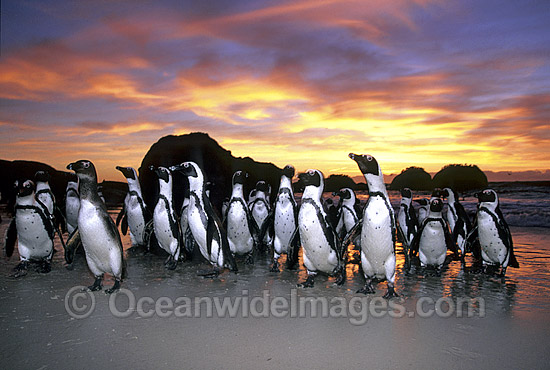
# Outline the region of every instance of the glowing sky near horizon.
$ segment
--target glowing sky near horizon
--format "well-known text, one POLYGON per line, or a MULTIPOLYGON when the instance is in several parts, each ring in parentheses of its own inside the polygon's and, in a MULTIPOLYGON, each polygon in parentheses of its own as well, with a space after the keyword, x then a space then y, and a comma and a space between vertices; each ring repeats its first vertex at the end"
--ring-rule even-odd
POLYGON ((1 6, 0 107, 0 159, 37 160, 61 169, 74 160, 86 158, 94 161, 102 179, 123 180, 115 165, 139 166, 149 147, 161 137, 199 131, 207 133, 235 155, 283 166, 290 162, 300 171, 316 167, 325 173, 360 174, 355 163, 346 156, 349 152, 373 154, 389 174, 414 165, 433 173, 449 163, 472 163, 487 171, 550 170, 550 7, 547 1, 344 0, 152 1, 143 0, 61 1, 3 0, 1 6))

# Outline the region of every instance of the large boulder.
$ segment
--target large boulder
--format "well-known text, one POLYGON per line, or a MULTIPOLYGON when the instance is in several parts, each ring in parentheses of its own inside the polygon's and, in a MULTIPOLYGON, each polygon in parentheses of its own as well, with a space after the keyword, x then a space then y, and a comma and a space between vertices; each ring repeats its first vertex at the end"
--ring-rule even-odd
POLYGON ((444 167, 434 176, 433 181, 434 187, 442 188, 449 187, 458 192, 484 188, 488 187, 488 180, 486 175, 475 165, 468 165, 452 164, 444 167))
POLYGON ((431 190, 433 187, 432 179, 429 173, 426 172, 423 168, 415 167, 409 167, 401 172, 400 174, 395 177, 390 185, 390 190, 399 190, 405 188, 409 188, 412 190, 431 190))

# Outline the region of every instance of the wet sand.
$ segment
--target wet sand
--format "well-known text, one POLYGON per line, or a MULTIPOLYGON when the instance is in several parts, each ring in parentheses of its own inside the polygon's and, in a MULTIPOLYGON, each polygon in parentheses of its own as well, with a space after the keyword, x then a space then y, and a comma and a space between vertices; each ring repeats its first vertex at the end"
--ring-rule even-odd
MULTIPOLYGON (((164 270, 162 257, 127 252, 128 277, 122 285, 138 300, 151 298, 143 309, 153 317, 142 317, 137 310, 128 311, 128 293, 118 293, 114 308, 129 315, 125 318, 115 317, 109 302, 110 297, 101 292, 94 292, 95 307, 87 318, 73 318, 66 308, 66 295, 74 286, 89 285, 94 281, 82 256, 78 256, 71 271, 65 267, 58 239, 51 273, 42 275, 30 269, 27 276, 16 279, 8 277, 19 259, 17 255, 0 263, 0 305, 2 369, 72 369, 76 368, 195 369, 317 368, 420 369, 546 369, 549 363, 550 303, 550 231, 540 228, 511 228, 521 269, 509 269, 506 280, 461 271, 459 262, 453 261, 440 277, 414 269, 406 275, 402 270, 403 258, 399 253, 396 287, 401 297, 393 300, 396 307, 373 309, 372 305, 381 304, 386 285, 381 282, 374 297, 364 298, 354 292, 363 285, 363 280, 357 265, 348 264, 348 280, 343 287, 332 286, 333 279, 319 275, 312 289, 296 289, 296 283, 305 277, 304 269, 270 274, 268 256, 261 257, 254 266, 244 266, 241 260, 239 274, 225 272, 216 279, 196 277, 196 270, 207 265, 181 263, 175 271, 164 270), (215 312, 209 317, 204 301, 198 313, 202 317, 182 317, 166 306, 155 313, 153 303, 179 303, 202 297, 210 302, 228 297, 258 302, 268 293, 270 306, 276 298, 286 302, 320 296, 330 303, 343 302, 348 308, 347 317, 335 309, 328 316, 306 310, 295 317, 281 309, 268 313, 267 317, 255 317, 263 304, 249 305, 247 315, 241 309, 232 317, 221 317, 215 312), (461 316, 444 304, 440 307, 449 317, 426 314, 440 302, 455 303, 461 299, 472 304, 471 317, 461 316), (362 313, 351 318, 350 312, 362 313), (423 300, 419 311, 416 305, 423 300)), ((82 307, 89 304, 89 296, 82 296, 74 301, 71 296, 67 301, 82 307)), ((3 236, 7 225, 7 217, 3 216, 0 230, 3 236)), ((125 247, 129 248, 129 238, 124 237, 125 247)), ((105 287, 113 283, 108 278, 105 287)))

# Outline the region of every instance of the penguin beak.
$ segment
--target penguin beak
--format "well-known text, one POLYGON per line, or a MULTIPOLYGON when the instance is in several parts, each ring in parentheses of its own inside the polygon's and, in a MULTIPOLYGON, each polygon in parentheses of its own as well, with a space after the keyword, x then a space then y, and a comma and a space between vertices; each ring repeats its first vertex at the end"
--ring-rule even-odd
POLYGON ((179 165, 170 166, 169 169, 171 172, 180 171, 181 171, 182 167, 180 163, 179 165))
POLYGON ((356 154, 352 153, 349 153, 348 156, 350 158, 353 160, 355 160, 356 154))
POLYGON ((75 163, 71 163, 69 164, 68 164, 66 168, 69 170, 74 170, 73 167, 75 163))

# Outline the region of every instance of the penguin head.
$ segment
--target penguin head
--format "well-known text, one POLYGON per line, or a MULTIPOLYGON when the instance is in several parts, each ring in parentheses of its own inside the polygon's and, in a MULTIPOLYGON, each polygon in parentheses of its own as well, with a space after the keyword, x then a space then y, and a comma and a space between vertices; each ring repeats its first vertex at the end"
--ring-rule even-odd
POLYGON ((410 189, 408 188, 404 188, 400 190, 400 195, 401 193, 402 198, 412 198, 412 193, 410 189))
POLYGON ((157 174, 158 178, 166 183, 169 183, 171 178, 169 169, 165 167, 160 166, 156 168, 155 169, 152 165, 151 168, 157 174))
POLYGON ((20 197, 25 197, 29 196, 33 194, 35 190, 35 183, 31 180, 19 181, 19 180, 15 182, 15 186, 17 191, 17 196, 20 197))
POLYGON ((34 176, 35 183, 38 182, 49 182, 51 178, 50 174, 46 171, 37 171, 34 176))
POLYGON ((439 198, 435 198, 430 201, 430 211, 433 212, 441 212, 443 208, 443 203, 441 199, 439 198))
POLYGON ((126 178, 132 180, 136 180, 137 178, 137 174, 134 168, 130 167, 128 167, 116 166, 116 169, 122 173, 125 177, 126 178))
POLYGON ((91 161, 87 160, 80 160, 75 162, 71 163, 67 166, 67 169, 74 171, 79 179, 89 179, 97 182, 97 176, 95 167, 91 161))
POLYGON ((447 187, 442 190, 440 195, 445 198, 449 199, 451 201, 455 201, 455 200, 457 197, 456 192, 452 189, 447 187))
POLYGON ((233 174, 232 181, 232 185, 241 184, 239 185, 244 185, 245 180, 248 176, 248 173, 238 170, 233 174))
POLYGON ((262 192, 266 194, 270 194, 271 190, 269 184, 262 180, 261 180, 257 182, 256 186, 256 190, 262 192))
POLYGON ((351 199, 352 195, 352 193, 351 189, 347 188, 342 188, 337 192, 333 192, 333 196, 339 196, 342 200, 351 199))
POLYGON ((486 189, 473 195, 477 198, 478 198, 479 203, 485 202, 486 203, 498 203, 498 198, 497 194, 494 190, 490 189, 486 189))
POLYGON ((378 163, 374 157, 370 155, 362 155, 351 153, 350 152, 349 157, 357 163, 361 172, 365 175, 370 174, 377 176, 380 174, 380 169, 378 163))
POLYGON ((202 174, 197 164, 193 162, 184 162, 178 165, 172 166, 171 165, 170 169, 172 172, 177 171, 181 172, 184 176, 196 178, 199 177, 199 174, 202 174))
POLYGON ((324 185, 324 177, 321 171, 312 169, 310 169, 300 175, 300 179, 301 179, 305 187, 311 186, 316 187, 323 187, 324 185))
POLYGON ((291 165, 286 165, 282 171, 282 175, 283 175, 291 179, 292 179, 295 173, 295 168, 291 165))

